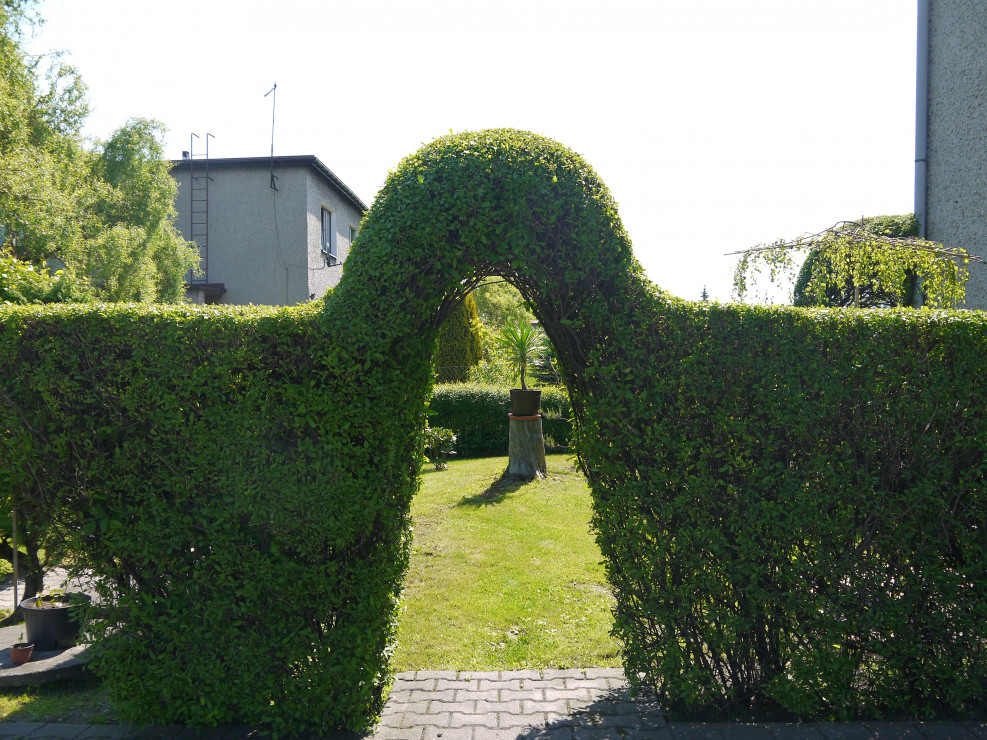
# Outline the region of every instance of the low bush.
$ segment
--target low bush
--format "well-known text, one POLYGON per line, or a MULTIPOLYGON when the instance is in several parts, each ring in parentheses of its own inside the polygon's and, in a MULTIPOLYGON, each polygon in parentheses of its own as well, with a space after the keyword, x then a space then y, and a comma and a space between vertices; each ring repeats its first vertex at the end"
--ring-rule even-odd
MULTIPOLYGON (((457 452, 464 457, 508 455, 509 429, 508 416, 511 409, 509 388, 477 384, 443 384, 435 386, 430 407, 435 423, 454 430, 457 436, 457 452)), ((571 433, 571 410, 567 392, 561 387, 542 388, 541 407, 543 434, 560 447, 568 446, 571 433)))

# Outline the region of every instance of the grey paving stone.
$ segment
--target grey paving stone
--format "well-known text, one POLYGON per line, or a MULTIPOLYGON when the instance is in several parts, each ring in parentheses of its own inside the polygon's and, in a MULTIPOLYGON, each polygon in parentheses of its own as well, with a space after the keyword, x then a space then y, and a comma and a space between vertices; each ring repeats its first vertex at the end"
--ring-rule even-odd
POLYGON ((693 723, 673 722, 666 725, 675 740, 724 740, 717 725, 713 725, 701 723, 693 723))
POLYGON ((536 713, 541 713, 548 712, 556 714, 564 715, 569 713, 569 708, 567 700, 554 700, 550 701, 544 700, 523 700, 521 704, 520 712, 525 715, 536 713))
POLYGON ((585 669, 543 669, 542 673, 544 678, 584 678, 586 674, 585 669))
MULTIPOLYGON (((542 677, 542 671, 535 669, 528 669, 524 670, 509 671, 510 678, 517 678, 524 681, 531 680, 540 680, 542 677)), ((504 675, 509 675, 505 673, 504 675)))
POLYGON ((573 731, 571 727, 548 727, 544 728, 537 728, 529 730, 524 736, 525 740, 571 740, 573 731))
POLYGON ((504 701, 513 700, 545 700, 545 689, 532 687, 518 691, 510 690, 503 690, 499 692, 500 700, 504 701))
POLYGON ((480 679, 478 688, 481 690, 521 690, 522 686, 521 679, 512 678, 510 679, 480 679))
POLYGON ((441 678, 436 680, 436 684, 435 689, 440 690, 452 689, 455 690, 478 690, 480 687, 480 679, 455 679, 441 678))
POLYGON ((421 727, 415 728, 389 728, 379 728, 373 735, 373 740, 421 740, 425 729, 421 727))
POLYGON ((753 723, 731 723, 727 724, 720 724, 719 728, 721 733, 726 740, 774 740, 774 735, 770 728, 765 724, 753 723))
POLYGON ((575 700, 590 701, 592 698, 588 689, 560 689, 546 688, 544 698, 551 701, 560 699, 575 700))
POLYGON ((484 691, 474 690, 457 690, 455 693, 455 701, 499 701, 501 697, 500 691, 494 690, 488 690, 484 691))
POLYGON ((397 689, 406 690, 421 690, 430 691, 435 690, 437 678, 427 678, 425 679, 406 679, 399 682, 395 681, 391 692, 397 689))
POLYGON ((441 671, 419 670, 415 672, 415 680, 430 679, 450 679, 455 680, 458 676, 457 671, 441 671))
POLYGON ((409 726, 404 719, 405 711, 401 711, 399 712, 383 712, 378 723, 378 728, 400 728, 409 726))
POLYGON ((434 700, 429 703, 428 714, 447 712, 453 713, 454 712, 470 714, 479 711, 486 711, 485 709, 481 710, 477 710, 477 702, 472 700, 462 701, 442 701, 434 700))
POLYGON ((426 727, 424 731, 423 740, 472 740, 473 736, 473 727, 451 728, 442 727, 444 728, 426 727))
POLYGON ((497 717, 497 713, 465 713, 453 712, 450 716, 445 725, 454 728, 470 726, 482 726, 495 728, 498 727, 497 717))
POLYGON ((795 723, 771 723, 767 724, 776 740, 823 740, 823 736, 814 725, 795 723))
POLYGON ((975 736, 968 727, 966 723, 950 722, 920 722, 915 725, 928 740, 974 740, 975 736))
POLYGON ((549 688, 564 689, 572 686, 571 681, 579 680, 562 676, 550 677, 546 677, 541 680, 539 685, 543 688, 549 688))
POLYGON ((414 702, 423 701, 454 701, 456 692, 450 688, 442 691, 432 691, 416 690, 412 691, 409 700, 414 702))
POLYGON ((522 702, 519 700, 502 701, 493 702, 483 701, 476 702, 475 713, 490 713, 497 712, 514 714, 519 715, 522 713, 522 702))
MULTIPOLYGON (((137 737, 143 737, 147 739, 148 735, 140 736, 136 734, 141 729, 130 725, 93 725, 77 737, 91 739, 96 739, 125 738, 129 739, 137 737)), ((149 737, 165 738, 169 736, 165 734, 155 735, 149 737)), ((172 735, 177 734, 172 731, 172 735)))
POLYGON ((987 740, 987 722, 970 721, 962 723, 972 734, 980 740, 987 740))
POLYGON ((499 680, 501 676, 501 671, 460 671, 457 676, 462 679, 478 679, 499 680))
POLYGON ((830 723, 822 722, 811 724, 828 740, 870 740, 873 736, 866 726, 861 723, 841 722, 834 722, 830 723))
POLYGON ((576 688, 593 688, 605 691, 611 689, 607 678, 603 677, 595 677, 597 678, 573 679, 567 679, 568 684, 566 688, 576 688))
POLYGON ((46 723, 34 730, 30 735, 31 739, 38 738, 75 738, 80 736, 84 732, 89 729, 90 725, 82 724, 58 723, 46 723))
POLYGON ((924 736, 916 723, 904 722, 865 722, 865 726, 877 740, 924 740, 924 736))
POLYGON ((25 737, 35 730, 39 729, 44 723, 20 722, 0 722, 0 737, 5 738, 25 737))
POLYGON ((473 730, 473 740, 530 740, 530 728, 501 728, 475 727, 473 730))
POLYGON ((451 713, 445 712, 430 712, 423 714, 409 712, 404 714, 402 720, 402 726, 410 727, 439 726, 451 726, 450 721, 451 713))

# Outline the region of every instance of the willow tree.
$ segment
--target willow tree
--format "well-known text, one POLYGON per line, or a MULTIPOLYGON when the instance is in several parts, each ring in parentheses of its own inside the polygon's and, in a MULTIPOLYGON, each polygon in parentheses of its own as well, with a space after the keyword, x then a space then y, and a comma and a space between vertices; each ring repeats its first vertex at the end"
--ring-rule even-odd
POLYGON ((782 284, 794 280, 797 257, 804 256, 790 299, 798 306, 847 307, 890 307, 924 305, 935 307, 953 307, 963 303, 969 274, 967 266, 970 261, 983 262, 962 248, 950 248, 918 237, 918 222, 913 213, 899 216, 883 216, 841 222, 822 232, 788 241, 783 240, 742 251, 734 274, 734 295, 742 300, 748 297, 765 271, 771 284, 782 284))

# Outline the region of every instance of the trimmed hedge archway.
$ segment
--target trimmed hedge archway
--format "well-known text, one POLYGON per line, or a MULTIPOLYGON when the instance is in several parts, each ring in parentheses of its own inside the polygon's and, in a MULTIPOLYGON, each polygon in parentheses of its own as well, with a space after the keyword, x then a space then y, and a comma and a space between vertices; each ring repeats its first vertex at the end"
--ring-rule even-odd
POLYGON ((277 732, 366 728, 380 711, 398 602, 410 546, 409 504, 418 488, 435 337, 445 315, 482 277, 502 274, 529 300, 555 347, 574 413, 573 445, 594 493, 594 525, 616 600, 615 627, 629 676, 655 687, 666 710, 812 718, 968 712, 980 705, 987 674, 987 405, 974 379, 987 376, 987 319, 977 311, 831 311, 694 304, 672 298, 643 278, 611 196, 583 159, 549 139, 508 129, 444 136, 404 160, 388 179, 362 226, 338 287, 322 303, 286 309, 229 309, 147 306, 0 307, 0 491, 31 521, 66 540, 100 579, 109 606, 96 613, 94 664, 128 717, 137 721, 270 724, 277 732))

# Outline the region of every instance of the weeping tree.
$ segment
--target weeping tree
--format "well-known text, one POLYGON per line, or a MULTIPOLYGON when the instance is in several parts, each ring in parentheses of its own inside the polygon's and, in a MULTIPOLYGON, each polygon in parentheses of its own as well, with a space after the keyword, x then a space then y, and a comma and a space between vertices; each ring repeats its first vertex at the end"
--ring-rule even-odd
POLYGON ((748 298, 766 271, 769 283, 782 284, 791 281, 796 269, 796 258, 805 255, 789 297, 796 306, 845 307, 899 307, 925 304, 934 307, 952 307, 964 302, 969 261, 984 262, 963 249, 947 247, 918 237, 918 223, 914 214, 896 216, 881 216, 841 222, 822 232, 790 241, 783 240, 742 251, 734 274, 734 295, 741 300, 748 298))

